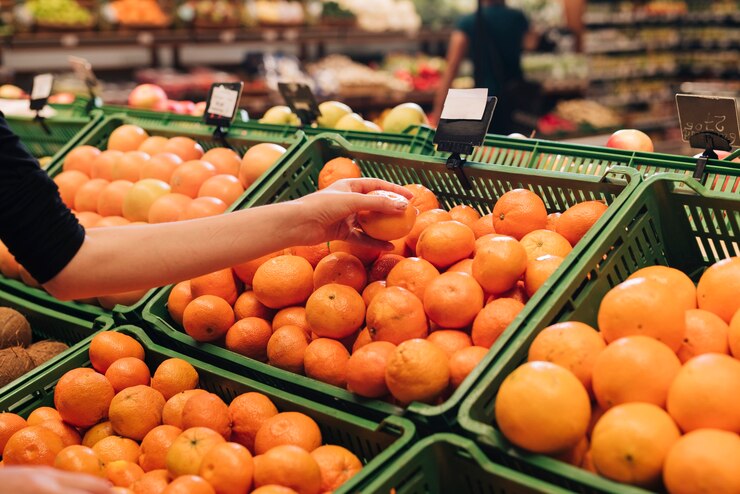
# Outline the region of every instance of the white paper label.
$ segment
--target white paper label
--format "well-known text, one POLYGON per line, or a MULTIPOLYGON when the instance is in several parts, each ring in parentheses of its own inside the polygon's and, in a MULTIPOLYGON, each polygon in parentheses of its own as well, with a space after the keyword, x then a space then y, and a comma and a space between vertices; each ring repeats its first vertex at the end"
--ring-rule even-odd
POLYGON ((235 112, 238 102, 239 92, 234 90, 229 89, 223 86, 217 86, 213 88, 207 112, 208 113, 228 118, 232 118, 235 112))
POLYGON ((488 88, 476 88, 474 89, 450 89, 446 98, 441 116, 442 119, 453 120, 481 120, 484 115, 487 103, 488 93, 488 88))
POLYGON ((53 82, 53 75, 49 73, 41 74, 34 77, 33 86, 31 96, 31 100, 38 100, 47 99, 50 95, 52 90, 53 82))

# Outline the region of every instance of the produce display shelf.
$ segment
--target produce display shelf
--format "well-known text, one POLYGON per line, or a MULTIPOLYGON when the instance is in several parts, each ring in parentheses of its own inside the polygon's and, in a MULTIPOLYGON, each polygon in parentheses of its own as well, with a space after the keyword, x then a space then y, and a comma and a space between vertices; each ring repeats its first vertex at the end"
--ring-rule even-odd
MULTIPOLYGON (((357 487, 373 478, 392 460, 411 445, 417 435, 413 423, 400 417, 389 417, 385 420, 372 421, 354 416, 300 396, 294 396, 282 390, 259 383, 247 378, 190 358, 153 342, 142 329, 131 325, 114 328, 118 332, 131 336, 141 343, 145 350, 145 360, 152 373, 160 363, 169 358, 179 358, 190 362, 199 374, 199 387, 218 395, 227 403, 240 394, 247 392, 258 392, 267 396, 281 412, 292 411, 304 413, 316 421, 321 431, 323 443, 343 446, 353 452, 364 463, 364 468, 335 493, 359 492, 357 487)), ((64 374, 72 369, 91 366, 88 356, 91 337, 67 355, 30 379, 0 394, 0 410, 19 414, 25 417, 36 408, 43 406, 53 406, 54 386, 64 374)))
MULTIPOLYGON (((611 205, 593 231, 603 227, 623 205, 641 180, 638 173, 628 168, 610 170, 603 177, 583 176, 490 165, 472 164, 465 169, 472 186, 470 190, 463 188, 456 173, 446 168, 444 159, 361 149, 335 135, 327 134, 312 139, 290 159, 271 171, 270 176, 249 192, 242 206, 251 207, 294 199, 316 191, 318 175, 325 162, 338 156, 352 157, 361 168, 363 176, 381 178, 400 184, 419 183, 431 189, 447 209, 458 204, 470 205, 482 213, 490 212, 494 201, 504 193, 518 187, 529 188, 542 197, 549 211, 563 211, 571 205, 586 200, 602 200, 611 205)), ((272 385, 322 402, 357 415, 377 418, 392 414, 403 415, 417 420, 417 425, 434 430, 453 427, 457 414, 456 409, 462 399, 470 391, 506 341, 516 332, 519 324, 534 307, 546 302, 548 289, 580 255, 583 247, 579 244, 546 284, 535 294, 519 316, 502 335, 482 362, 450 397, 441 405, 430 405, 416 402, 404 408, 379 400, 364 399, 342 389, 247 358, 210 343, 198 343, 189 336, 171 319, 166 306, 171 286, 158 291, 147 303, 143 312, 144 320, 156 329, 163 343, 185 353, 272 385)), ((589 232, 582 242, 586 244, 593 233, 589 232)))
POLYGON ((473 441, 450 433, 438 433, 419 441, 397 458, 364 487, 362 492, 373 493, 386 493, 395 491, 396 494, 443 494, 455 492, 463 492, 473 494, 531 494, 535 493, 562 494, 570 492, 491 461, 473 441))
POLYGON ((740 255, 740 198, 732 194, 712 192, 694 180, 677 174, 662 174, 650 178, 641 184, 625 205, 599 231, 582 251, 579 260, 568 267, 568 271, 551 286, 553 297, 530 312, 517 333, 507 344, 460 407, 459 422, 464 432, 487 449, 494 460, 517 470, 577 492, 624 493, 645 491, 616 483, 547 457, 527 453, 511 445, 494 425, 495 397, 505 377, 526 360, 529 347, 539 332, 549 325, 568 320, 580 321, 596 327, 599 304, 606 293, 640 268, 655 265, 664 265, 679 269, 697 281, 707 267, 722 259, 740 255))

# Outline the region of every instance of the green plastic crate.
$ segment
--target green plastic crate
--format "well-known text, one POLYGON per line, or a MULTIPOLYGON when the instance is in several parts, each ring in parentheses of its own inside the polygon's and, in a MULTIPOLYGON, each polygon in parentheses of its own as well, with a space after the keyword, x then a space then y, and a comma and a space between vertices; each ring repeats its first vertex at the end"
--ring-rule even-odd
POLYGON ((485 453, 471 440, 449 433, 439 433, 425 438, 406 451, 357 492, 372 493, 388 493, 395 489, 396 494, 442 494, 453 493, 480 494, 528 494, 533 493, 566 494, 568 491, 495 463, 486 457, 485 453))
MULTIPOLYGON (((420 183, 430 188, 447 208, 463 202, 484 213, 490 212, 496 197, 519 186, 530 188, 542 197, 549 211, 562 211, 572 204, 591 199, 601 199, 612 205, 600 220, 602 227, 619 209, 640 181, 639 174, 628 168, 616 169, 601 178, 486 165, 471 165, 465 170, 474 187, 470 190, 463 189, 455 172, 447 169, 443 159, 361 149, 334 135, 321 135, 310 141, 250 193, 242 206, 251 207, 294 199, 315 191, 319 172, 325 162, 339 156, 349 156, 356 160, 364 176, 381 178, 401 184, 420 183)), ((415 402, 405 409, 379 400, 364 399, 344 390, 243 357, 213 344, 199 344, 188 335, 170 318, 166 305, 171 286, 155 293, 144 309, 143 318, 160 333, 167 345, 197 357, 300 395, 310 396, 357 415, 381 417, 391 414, 404 414, 431 428, 448 427, 456 421, 456 408, 505 341, 512 335, 519 323, 515 321, 499 340, 483 362, 447 401, 437 407, 415 402)), ((582 249, 579 244, 551 279, 533 298, 516 321, 522 320, 544 297, 552 283, 559 278, 564 268, 577 259, 582 249)))
POLYGON ((606 480, 576 468, 543 456, 529 454, 510 445, 493 424, 495 397, 504 378, 527 359, 527 353, 532 341, 542 329, 557 322, 570 320, 581 321, 596 327, 598 308, 603 297, 608 291, 640 268, 653 265, 665 265, 679 269, 697 281, 705 269, 719 260, 740 254, 740 197, 709 191, 694 180, 677 174, 661 174, 646 180, 618 212, 581 253, 580 259, 552 286, 553 296, 530 313, 517 333, 487 371, 480 383, 462 403, 459 413, 459 423, 468 436, 491 448, 494 460, 578 492, 646 492, 606 480))
MULTIPOLYGON (((364 468, 335 493, 356 492, 355 488, 371 478, 392 459, 410 446, 416 435, 415 427, 410 421, 397 417, 389 417, 385 420, 371 421, 342 412, 299 396, 294 396, 282 390, 268 386, 193 359, 154 343, 141 328, 133 326, 121 326, 114 330, 137 339, 145 349, 145 360, 152 373, 161 362, 170 358, 179 358, 189 361, 199 374, 199 387, 220 396, 228 404, 235 397, 246 392, 259 392, 269 397, 280 411, 294 411, 303 413, 314 419, 320 427, 324 444, 340 445, 352 451, 365 464, 364 468)), ((22 384, 0 394, 0 411, 15 412, 25 417, 40 406, 53 406, 53 396, 55 384, 69 370, 82 367, 90 367, 88 355, 90 338, 66 356, 22 384)))

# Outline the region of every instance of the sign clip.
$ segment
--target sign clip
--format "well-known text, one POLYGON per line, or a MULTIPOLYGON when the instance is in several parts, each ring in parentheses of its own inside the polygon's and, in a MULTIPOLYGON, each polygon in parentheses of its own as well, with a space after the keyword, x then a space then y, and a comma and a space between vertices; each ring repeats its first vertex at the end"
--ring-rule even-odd
POLYGON ((231 83, 213 83, 210 89, 207 100, 207 106, 203 116, 205 124, 215 126, 214 137, 226 147, 232 149, 234 148, 227 142, 226 137, 238 111, 241 96, 244 84, 241 82, 235 82, 231 83))
POLYGON ((321 114, 318 104, 312 91, 308 85, 303 83, 283 82, 278 82, 278 88, 286 103, 293 113, 297 115, 301 122, 302 126, 310 126, 321 114))

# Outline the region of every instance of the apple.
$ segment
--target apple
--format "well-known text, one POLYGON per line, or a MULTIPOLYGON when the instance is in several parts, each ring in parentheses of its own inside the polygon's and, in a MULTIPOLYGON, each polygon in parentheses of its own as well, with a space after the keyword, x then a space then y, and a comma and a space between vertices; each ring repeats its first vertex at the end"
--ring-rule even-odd
POLYGON ((152 109, 161 107, 162 102, 167 101, 168 99, 167 95, 161 87, 153 84, 142 84, 135 87, 129 95, 128 101, 128 105, 135 108, 152 109))
POLYGON ((653 152, 654 148, 653 143, 649 136, 640 130, 632 129, 622 129, 613 133, 606 144, 607 147, 632 151, 653 152))
POLYGON ((68 92, 61 92, 63 93, 58 93, 50 96, 48 102, 51 104, 70 104, 74 102, 76 98, 75 94, 68 92))
POLYGON ((300 125, 300 120, 297 115, 294 114, 288 106, 274 106, 266 111, 262 118, 259 121, 259 123, 282 125, 300 125))
POLYGON ((341 118, 336 124, 334 128, 337 130, 341 130, 360 131, 367 132, 368 128, 365 123, 365 121, 359 114, 355 113, 351 113, 341 118))
POLYGON ((524 135, 520 133, 512 133, 507 136, 510 138, 522 139, 526 139, 528 138, 524 135))
POLYGON ((337 101, 327 101, 319 104, 319 109, 321 114, 317 119, 317 124, 321 127, 334 128, 340 119, 345 116, 352 113, 352 109, 347 105, 337 101))
POLYGON ((28 96, 22 89, 16 86, 9 84, 5 84, 0 87, 0 98, 5 99, 24 99, 28 96))
POLYGON ((204 115, 207 106, 207 102, 203 101, 194 104, 194 106, 190 114, 193 116, 200 116, 204 115))
POLYGON ((192 114, 192 113, 195 108, 195 103, 191 101, 185 100, 184 101, 180 101, 179 113, 186 115, 188 115, 192 114))
POLYGON ((375 132, 379 133, 383 131, 382 130, 380 126, 373 122, 365 119, 364 123, 367 131, 370 132, 375 132))
POLYGON ((403 133, 409 126, 429 124, 428 119, 422 108, 417 103, 403 103, 392 109, 386 116, 382 123, 383 131, 390 133, 403 133))

